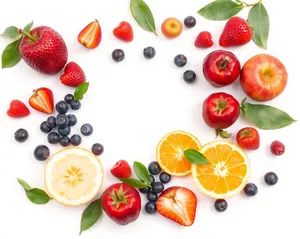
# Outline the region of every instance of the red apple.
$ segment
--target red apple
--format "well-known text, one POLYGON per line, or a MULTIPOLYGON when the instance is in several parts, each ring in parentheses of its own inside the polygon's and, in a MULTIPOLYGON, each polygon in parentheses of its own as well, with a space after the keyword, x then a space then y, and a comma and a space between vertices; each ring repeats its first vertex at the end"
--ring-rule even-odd
POLYGON ((280 95, 284 90, 287 84, 288 78, 288 74, 284 65, 282 62, 273 56, 266 54, 258 54, 253 57, 246 62, 243 67, 241 72, 240 81, 242 87, 246 94, 253 99, 259 101, 268 101, 273 99, 280 95))
POLYGON ((168 18, 162 23, 161 30, 162 32, 166 37, 171 38, 175 38, 179 36, 181 34, 182 30, 182 24, 178 19, 174 18, 168 18))

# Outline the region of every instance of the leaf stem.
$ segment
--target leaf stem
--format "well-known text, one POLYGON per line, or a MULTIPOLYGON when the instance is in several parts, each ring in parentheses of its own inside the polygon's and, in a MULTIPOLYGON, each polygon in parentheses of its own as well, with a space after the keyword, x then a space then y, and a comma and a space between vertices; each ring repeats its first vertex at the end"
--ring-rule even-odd
POLYGON ((250 4, 242 1, 242 4, 244 4, 244 6, 248 7, 255 6, 263 1, 261 0, 258 1, 258 2, 250 4))
POLYGON ((37 41, 37 38, 33 36, 29 33, 21 29, 19 29, 19 33, 26 36, 27 37, 32 41, 35 42, 37 41))

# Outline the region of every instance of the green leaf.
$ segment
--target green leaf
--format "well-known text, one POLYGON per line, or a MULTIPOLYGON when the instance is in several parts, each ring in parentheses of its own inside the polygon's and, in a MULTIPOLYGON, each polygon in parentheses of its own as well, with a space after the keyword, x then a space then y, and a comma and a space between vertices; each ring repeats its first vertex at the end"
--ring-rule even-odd
POLYGON ((27 196, 30 201, 35 204, 44 204, 48 203, 49 199, 50 201, 51 199, 47 194, 46 192, 42 190, 37 188, 32 188, 34 189, 26 190, 25 191, 27 196))
POLYGON ((76 90, 75 88, 74 96, 75 100, 82 100, 84 95, 87 91, 89 87, 89 82, 84 82, 86 83, 83 83, 77 86, 76 90))
POLYGON ((19 36, 20 36, 19 30, 18 28, 14 26, 9 26, 11 27, 6 28, 2 34, 0 34, 0 35, 4 37, 15 38, 19 36))
POLYGON ((270 26, 269 17, 266 9, 262 3, 258 3, 257 5, 253 6, 249 12, 248 18, 248 22, 251 27, 252 29, 253 27, 253 34, 252 39, 255 43, 256 45, 265 49, 267 49, 267 44, 269 33, 269 24, 270 26))
POLYGON ((24 31, 29 33, 33 25, 33 21, 31 22, 24 27, 24 31))
POLYGON ((89 205, 84 211, 81 218, 80 232, 79 234, 93 226, 98 220, 100 217, 102 213, 102 210, 101 199, 98 199, 89 204, 89 205))
POLYGON ((148 31, 152 32, 156 35, 157 35, 156 31, 155 22, 151 11, 147 4, 142 0, 131 0, 130 3, 130 10, 132 15, 139 25, 144 29, 148 31))
POLYGON ((278 129, 285 127, 297 121, 292 118, 285 112, 272 106, 260 104, 256 104, 246 103, 246 102, 245 98, 242 103, 241 109, 244 116, 255 125, 260 128, 263 129, 269 130, 278 129))
POLYGON ((21 186, 26 190, 30 190, 31 188, 29 184, 23 180, 18 178, 17 179, 18 181, 21 186))
POLYGON ((8 68, 13 66, 17 64, 21 59, 20 53, 19 50, 19 46, 22 39, 22 38, 19 39, 9 44, 4 50, 2 54, 2 68, 8 68))
POLYGON ((194 149, 189 149, 184 151, 184 156, 187 158, 190 163, 200 165, 204 165, 208 164, 208 161, 206 159, 203 154, 198 151, 194 149))
POLYGON ((224 0, 218 0, 208 4, 199 10, 198 13, 200 15, 207 19, 212 20, 224 20, 228 19, 237 14, 244 8, 243 4, 232 1, 224 0))
POLYGON ((144 188, 150 186, 147 183, 133 178, 119 178, 119 180, 126 184, 135 188, 144 188))
POLYGON ((151 180, 150 175, 147 169, 142 163, 135 161, 133 167, 136 174, 138 178, 144 182, 145 182, 149 185, 151 184, 151 180))

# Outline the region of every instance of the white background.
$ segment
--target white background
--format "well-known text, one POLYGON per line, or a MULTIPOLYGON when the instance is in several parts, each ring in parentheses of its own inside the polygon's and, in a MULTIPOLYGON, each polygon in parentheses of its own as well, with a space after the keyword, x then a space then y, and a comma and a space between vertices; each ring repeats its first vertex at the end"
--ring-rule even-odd
MULTIPOLYGON (((201 111, 202 102, 210 93, 219 91, 204 80, 202 73, 202 60, 211 51, 220 48, 217 43, 225 22, 209 22, 195 13, 209 1, 199 0, 179 0, 147 1, 155 17, 158 37, 140 28, 130 14, 128 0, 99 1, 95 0, 83 1, 29 1, 15 0, 13 1, 2 1, 0 9, 0 31, 11 25, 22 27, 34 19, 34 26, 47 25, 57 30, 64 38, 69 50, 69 61, 74 61, 82 66, 91 85, 90 89, 82 104, 82 108, 77 114, 79 121, 78 126, 72 129, 73 133, 78 132, 80 125, 87 122, 94 126, 94 135, 84 138, 82 146, 90 148, 93 143, 100 142, 105 145, 105 153, 100 157, 105 169, 105 182, 101 190, 118 181, 110 175, 109 170, 118 159, 125 159, 131 162, 137 160, 146 164, 155 159, 156 145, 165 134, 173 130, 186 130, 196 135, 203 144, 214 139, 214 131, 208 128, 202 120, 201 111), (176 17, 182 20, 190 14, 197 18, 197 26, 190 30, 184 29, 181 36, 173 40, 168 40, 161 35, 160 26, 163 20, 168 17, 176 17), (102 27, 103 37, 101 45, 96 50, 88 50, 77 43, 77 35, 82 28, 97 17, 102 27), (111 30, 123 20, 129 21, 133 27, 136 39, 131 43, 124 43, 114 38, 111 30), (213 48, 205 50, 197 49, 192 45, 196 36, 202 30, 210 30, 216 43, 213 48), (198 81, 192 85, 187 85, 182 79, 183 72, 189 69, 196 70, 198 81), (123 48, 127 58, 121 63, 114 63, 111 58, 111 52, 116 48, 123 48), (173 63, 174 56, 180 53, 185 54, 188 58, 188 63, 184 69, 176 68, 173 63), (143 48, 150 45, 156 48, 157 54, 154 60, 144 60, 142 53, 143 48)), ((252 166, 251 181, 257 184, 259 192, 255 198, 247 198, 242 194, 228 200, 228 210, 224 213, 216 213, 213 207, 214 200, 202 195, 193 185, 190 177, 174 179, 170 185, 182 185, 193 190, 198 198, 197 216, 193 227, 184 228, 158 215, 147 215, 143 210, 138 221, 125 227, 119 226, 104 215, 92 229, 78 237, 80 218, 85 206, 73 208, 62 206, 54 201, 42 206, 34 205, 28 201, 16 178, 21 177, 34 187, 43 188, 43 171, 45 162, 36 161, 33 156, 33 151, 36 145, 46 143, 46 135, 40 132, 39 125, 47 116, 33 110, 28 118, 14 120, 7 117, 6 112, 9 102, 15 98, 27 102, 34 88, 46 86, 54 91, 56 101, 61 100, 66 93, 72 93, 73 89, 60 84, 59 75, 53 76, 42 75, 29 68, 24 62, 20 62, 15 68, 0 70, 1 89, 0 98, 0 132, 1 166, 0 219, 1 223, 0 238, 98 238, 132 238, 134 234, 140 238, 231 238, 282 238, 286 236, 292 239, 300 237, 298 226, 299 208, 299 144, 297 136, 300 131, 299 122, 278 131, 259 131, 261 136, 261 146, 259 150, 248 153, 252 166), (277 138, 286 144, 286 153, 280 157, 274 157, 269 150, 270 143, 277 138), (14 141, 13 133, 20 127, 26 128, 31 135, 27 143, 19 144, 14 141), (280 182, 274 187, 267 187, 263 181, 263 175, 269 171, 277 172, 280 182)), ((267 52, 260 49, 252 42, 248 45, 230 50, 238 56, 242 64, 256 53, 269 53, 279 58, 285 65, 289 74, 289 82, 283 94, 267 104, 283 109, 296 119, 300 120, 299 105, 299 39, 296 35, 298 30, 296 18, 300 5, 298 1, 279 1, 263 0, 270 16, 271 26, 267 52)), ((220 89, 233 94, 240 102, 245 96, 237 81, 234 85, 220 89)), ((241 117, 229 130, 235 133, 242 127, 251 125, 241 117)), ((0 52, 11 41, 0 38, 0 52)), ((249 9, 245 9, 238 15, 246 17, 249 9)), ((52 154, 61 147, 50 146, 52 154)))

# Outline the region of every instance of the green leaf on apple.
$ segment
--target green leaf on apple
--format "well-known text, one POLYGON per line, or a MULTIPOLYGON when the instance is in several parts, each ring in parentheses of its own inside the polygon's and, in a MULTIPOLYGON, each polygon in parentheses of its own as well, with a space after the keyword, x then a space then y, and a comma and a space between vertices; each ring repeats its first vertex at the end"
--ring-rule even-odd
POLYGON ((34 22, 33 21, 31 22, 24 27, 24 31, 29 33, 32 27, 34 22))
POLYGON ((4 50, 2 54, 2 69, 12 67, 18 63, 21 59, 20 53, 19 50, 19 46, 22 39, 22 38, 19 39, 9 44, 4 50))
POLYGON ((7 27, 1 35, 0 33, 0 36, 12 38, 15 38, 20 36, 19 30, 18 28, 14 26, 9 26, 11 27, 7 27))
POLYGON ((98 220, 100 217, 102 213, 102 208, 101 199, 102 198, 98 199, 89 204, 89 205, 84 211, 81 218, 80 232, 79 234, 93 226, 98 220))

